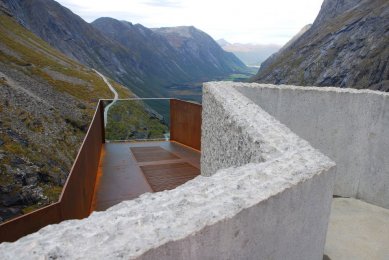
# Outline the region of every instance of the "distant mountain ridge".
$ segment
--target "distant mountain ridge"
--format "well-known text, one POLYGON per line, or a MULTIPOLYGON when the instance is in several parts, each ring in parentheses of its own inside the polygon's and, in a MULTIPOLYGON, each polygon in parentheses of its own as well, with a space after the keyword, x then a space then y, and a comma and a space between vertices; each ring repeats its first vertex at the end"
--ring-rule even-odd
MULTIPOLYGON (((170 85, 193 81, 200 78, 205 80, 225 76, 231 73, 245 71, 246 67, 239 59, 229 53, 222 51, 213 40, 207 42, 207 44, 202 44, 198 41, 193 41, 187 47, 193 47, 199 50, 197 59, 193 55, 180 62, 178 55, 193 54, 193 52, 175 48, 160 34, 140 25, 133 25, 127 22, 115 21, 114 19, 102 18, 90 24, 86 22, 66 8, 52 0, 1 0, 14 16, 27 28, 65 54, 77 60, 102 72, 133 90, 138 96, 165 96, 164 88, 170 85), (210 60, 200 54, 206 49, 217 52, 210 60), (211 63, 204 66, 207 62, 211 63)), ((196 29, 197 33, 192 35, 201 35, 206 34, 196 29)), ((202 39, 211 39, 202 36, 202 39)))
POLYGON ((184 66, 190 67, 194 65, 198 69, 194 73, 199 75, 204 70, 216 75, 218 71, 233 72, 242 72, 246 66, 233 54, 225 51, 207 34, 200 30, 199 30, 192 26, 177 26, 179 27, 174 27, 152 28, 153 31, 167 39, 171 46, 176 48, 180 58, 179 62, 184 66))
POLYGON ((385 91, 389 91, 389 5, 387 0, 325 0, 317 17, 310 29, 289 46, 277 54, 276 58, 272 57, 267 60, 252 80, 256 82, 283 84, 330 86, 377 89, 385 91))
POLYGON ((93 26, 103 34, 116 41, 126 48, 131 50, 139 56, 138 62, 143 66, 141 70, 146 70, 157 78, 166 79, 165 85, 182 82, 189 82, 194 80, 205 79, 211 75, 217 76, 218 75, 228 74, 234 71, 240 71, 245 67, 244 64, 231 54, 222 50, 210 36, 192 26, 184 26, 165 28, 157 28, 149 29, 139 24, 133 25, 131 22, 121 21, 111 18, 100 18, 91 23, 93 26))
POLYGON ((216 41, 225 51, 233 53, 248 66, 260 66, 262 62, 274 53, 278 51, 282 46, 275 44, 254 44, 230 43, 224 39, 220 39, 216 41))

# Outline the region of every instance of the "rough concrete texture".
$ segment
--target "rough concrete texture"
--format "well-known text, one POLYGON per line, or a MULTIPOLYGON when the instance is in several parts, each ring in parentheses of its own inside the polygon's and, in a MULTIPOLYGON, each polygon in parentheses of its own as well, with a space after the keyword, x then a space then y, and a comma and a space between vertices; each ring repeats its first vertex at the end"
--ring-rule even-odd
POLYGON ((389 209, 383 208, 366 203, 362 201, 351 198, 335 198, 332 203, 330 219, 326 241, 325 253, 331 260, 366 260, 370 259, 381 260, 385 260, 389 259, 389 209))
POLYGON ((238 166, 246 164, 250 162, 263 162, 288 154, 306 149, 313 152, 313 148, 305 141, 292 132, 284 125, 271 116, 256 104, 233 88, 225 86, 227 82, 211 82, 204 84, 203 91, 202 138, 201 165, 201 174, 205 176, 210 176, 218 170, 232 166, 238 166))
MULTIPOLYGON (((137 199, 120 203, 106 211, 93 213, 88 219, 66 221, 60 224, 46 227, 38 232, 23 238, 14 243, 4 243, 0 245, 0 259, 63 258, 86 258, 109 259, 113 258, 176 259, 322 259, 335 177, 334 163, 288 129, 233 89, 228 89, 234 98, 230 103, 224 103, 216 86, 208 85, 208 95, 215 95, 215 99, 222 111, 231 112, 231 123, 245 135, 243 141, 256 144, 242 144, 242 149, 258 149, 262 152, 251 153, 260 156, 261 160, 253 159, 254 163, 235 161, 238 166, 221 169, 211 176, 209 169, 223 168, 223 163, 231 167, 231 163, 220 160, 215 164, 205 168, 210 177, 200 176, 173 190, 150 194, 146 193, 137 199), (240 120, 242 116, 248 116, 248 120, 240 120), (238 105, 237 110, 233 110, 233 105, 238 105), (241 106, 246 103, 248 110, 241 106)), ((222 120, 215 116, 216 122, 207 122, 208 127, 218 129, 220 135, 237 134, 224 128, 222 120)), ((211 140, 201 145, 210 155, 219 158, 214 150, 205 147, 215 145, 213 138, 219 138, 213 134, 211 138, 204 136, 203 140, 211 140)), ((221 150, 234 149, 237 158, 242 151, 235 147, 218 145, 221 150)), ((209 109, 218 109, 205 103, 205 115, 209 114, 209 109)), ((232 159, 234 153, 226 152, 232 159)), ((205 135, 212 133, 206 130, 205 135)))
POLYGON ((337 165, 337 174, 334 194, 342 196, 359 198, 365 201, 382 207, 389 208, 389 161, 386 157, 389 153, 389 93, 367 90, 345 89, 326 87, 309 87, 279 86, 260 84, 222 83, 223 85, 232 86, 277 119, 287 126, 295 133, 309 142, 316 148, 334 160, 337 165))

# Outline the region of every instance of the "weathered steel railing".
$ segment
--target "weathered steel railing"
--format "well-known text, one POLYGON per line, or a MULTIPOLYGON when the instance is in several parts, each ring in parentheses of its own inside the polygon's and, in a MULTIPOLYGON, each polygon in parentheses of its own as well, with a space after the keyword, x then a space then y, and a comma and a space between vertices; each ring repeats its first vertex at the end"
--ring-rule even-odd
MULTIPOLYGON (((102 146, 105 142, 104 115, 104 106, 101 99, 98 104, 93 118, 83 142, 62 191, 60 198, 57 202, 42 208, 0 224, 0 242, 9 241, 15 241, 21 237, 37 231, 43 227, 52 224, 58 223, 64 220, 73 219, 81 219, 89 216, 93 197, 101 150, 102 146)), ((170 140, 179 142, 195 149, 200 150, 201 125, 201 105, 174 99, 170 99, 170 127, 171 131, 170 140)))
POLYGON ((93 118, 66 182, 63 188, 59 201, 50 205, 21 216, 8 221, 0 225, 0 242, 7 241, 14 241, 21 237, 34 232, 47 225, 57 223, 67 219, 80 219, 88 216, 90 212, 90 205, 92 200, 96 175, 98 166, 101 148, 104 141, 103 112, 102 102, 99 101, 93 118))

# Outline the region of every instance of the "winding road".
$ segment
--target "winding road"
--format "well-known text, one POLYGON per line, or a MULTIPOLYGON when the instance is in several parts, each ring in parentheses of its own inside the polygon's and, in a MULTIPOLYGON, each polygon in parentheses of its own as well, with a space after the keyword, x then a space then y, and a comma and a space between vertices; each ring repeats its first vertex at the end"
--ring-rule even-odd
POLYGON ((108 105, 105 107, 104 112, 104 125, 106 128, 107 122, 107 118, 108 112, 111 106, 115 104, 118 99, 118 94, 111 84, 109 82, 105 76, 96 70, 94 70, 104 81, 107 85, 111 91, 112 92, 114 93, 114 97, 112 102, 108 105))

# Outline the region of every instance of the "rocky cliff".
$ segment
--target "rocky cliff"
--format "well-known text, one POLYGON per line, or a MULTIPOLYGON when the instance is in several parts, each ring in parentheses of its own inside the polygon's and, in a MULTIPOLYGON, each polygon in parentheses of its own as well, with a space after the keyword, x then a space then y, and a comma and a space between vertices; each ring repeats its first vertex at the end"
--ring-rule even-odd
MULTIPOLYGON (((22 214, 56 201, 61 191, 87 129, 95 108, 98 98, 113 98, 112 94, 102 79, 91 69, 78 63, 59 52, 15 21, 8 11, 0 7, 0 35, 0 222, 14 216, 22 214)), ((115 84, 121 97, 128 97, 132 94, 122 86, 115 84)))
POLYGON ((385 91, 389 90, 389 4, 387 0, 325 0, 317 17, 310 29, 300 36, 297 40, 270 59, 263 64, 253 81, 266 83, 346 87, 379 89, 385 91))

